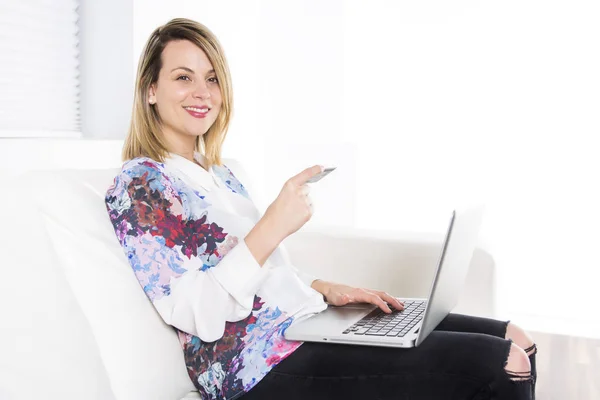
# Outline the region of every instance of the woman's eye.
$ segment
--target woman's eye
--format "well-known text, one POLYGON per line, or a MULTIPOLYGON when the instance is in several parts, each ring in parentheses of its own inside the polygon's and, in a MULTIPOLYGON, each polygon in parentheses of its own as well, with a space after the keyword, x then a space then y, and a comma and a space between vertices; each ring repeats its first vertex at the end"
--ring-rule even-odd
POLYGON ((213 78, 209 78, 209 82, 210 81, 214 83, 218 83, 218 79, 215 77, 211 77, 213 78))
POLYGON ((190 80, 189 76, 186 75, 182 75, 178 77, 177 80, 190 80))

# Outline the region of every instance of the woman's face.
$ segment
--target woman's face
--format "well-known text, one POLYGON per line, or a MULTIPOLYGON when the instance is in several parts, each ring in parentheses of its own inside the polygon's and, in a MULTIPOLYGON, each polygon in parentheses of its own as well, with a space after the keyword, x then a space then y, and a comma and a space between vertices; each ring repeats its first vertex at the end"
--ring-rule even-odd
POLYGON ((149 91, 148 101, 156 107, 162 121, 162 133, 175 150, 193 149, 196 137, 205 134, 215 121, 221 108, 222 100, 218 81, 212 65, 203 50, 191 42, 186 40, 170 41, 165 47, 162 54, 162 67, 159 73, 158 81, 152 85, 149 91))

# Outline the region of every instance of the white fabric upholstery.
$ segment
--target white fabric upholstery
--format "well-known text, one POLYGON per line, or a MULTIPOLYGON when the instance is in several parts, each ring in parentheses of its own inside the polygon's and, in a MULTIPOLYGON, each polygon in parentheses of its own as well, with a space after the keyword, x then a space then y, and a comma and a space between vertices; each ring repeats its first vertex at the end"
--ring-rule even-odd
POLYGON ((62 270, 34 203, 16 194, 22 189, 14 184, 9 186, 3 185, 0 203, 0 267, 3 284, 0 293, 0 304, 2 323, 0 331, 0 399, 8 400, 32 399, 36 398, 55 399, 116 400, 91 326, 62 270))

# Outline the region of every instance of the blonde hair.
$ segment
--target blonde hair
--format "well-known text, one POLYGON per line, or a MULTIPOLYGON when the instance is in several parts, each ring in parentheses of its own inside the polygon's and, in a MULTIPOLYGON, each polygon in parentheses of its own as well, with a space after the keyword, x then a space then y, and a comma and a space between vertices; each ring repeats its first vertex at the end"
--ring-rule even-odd
POLYGON ((213 33, 205 26, 195 21, 183 18, 176 18, 159 27, 152 32, 141 55, 138 66, 136 81, 132 114, 129 131, 124 143, 122 154, 123 162, 136 157, 145 156, 163 163, 168 152, 166 143, 161 133, 161 120, 156 109, 148 103, 148 95, 151 85, 157 82, 162 65, 161 55, 164 49, 169 42, 177 40, 187 40, 193 43, 203 50, 214 68, 219 84, 222 100, 221 108, 215 121, 205 134, 197 137, 194 150, 203 152, 208 168, 213 165, 222 166, 221 152, 233 111, 233 98, 231 78, 229 68, 222 47, 213 33))

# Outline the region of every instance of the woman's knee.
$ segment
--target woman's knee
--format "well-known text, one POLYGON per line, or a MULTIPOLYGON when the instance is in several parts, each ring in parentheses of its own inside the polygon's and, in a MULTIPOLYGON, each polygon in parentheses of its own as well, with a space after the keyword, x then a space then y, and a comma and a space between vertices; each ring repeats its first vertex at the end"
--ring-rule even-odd
POLYGON ((523 349, 531 349, 528 354, 532 354, 534 347, 535 349, 533 338, 524 330, 518 326, 512 323, 508 323, 505 338, 507 339, 511 339, 515 344, 523 349))
POLYGON ((525 351, 520 347, 514 343, 511 343, 510 351, 505 366, 505 370, 512 380, 525 380, 530 379, 531 375, 531 367, 529 358, 525 351))

